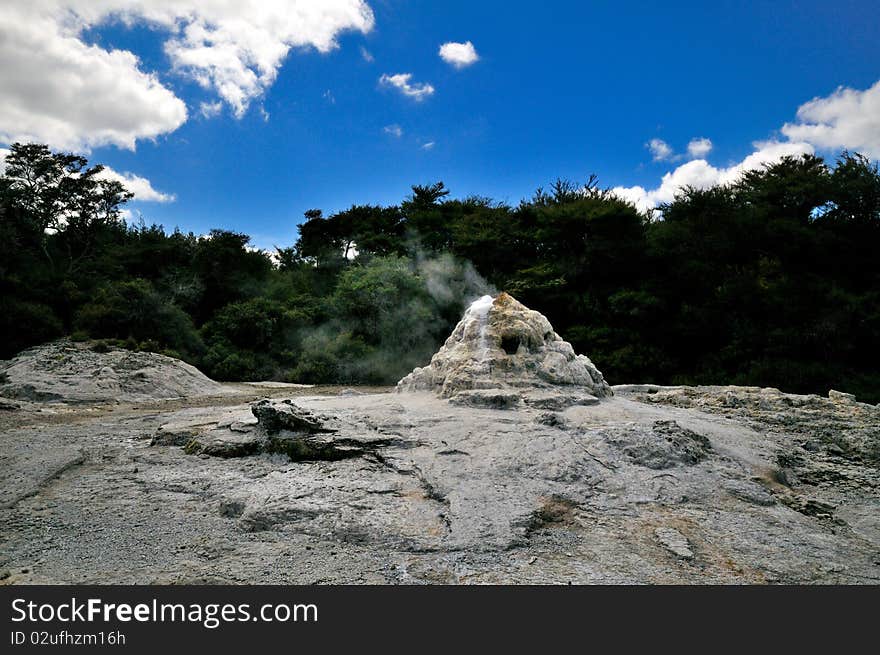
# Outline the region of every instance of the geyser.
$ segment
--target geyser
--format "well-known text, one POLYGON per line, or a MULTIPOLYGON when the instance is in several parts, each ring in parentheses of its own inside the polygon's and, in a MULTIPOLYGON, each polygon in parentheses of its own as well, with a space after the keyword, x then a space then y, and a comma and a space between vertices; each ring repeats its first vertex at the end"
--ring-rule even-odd
POLYGON ((560 337, 541 313, 529 309, 505 292, 494 297, 486 295, 476 300, 466 310, 463 317, 427 367, 417 368, 398 383, 397 391, 431 391, 445 398, 451 398, 462 392, 480 390, 560 391, 564 388, 572 392, 581 391, 598 398, 613 394, 600 372, 587 356, 576 354, 571 345, 560 337))

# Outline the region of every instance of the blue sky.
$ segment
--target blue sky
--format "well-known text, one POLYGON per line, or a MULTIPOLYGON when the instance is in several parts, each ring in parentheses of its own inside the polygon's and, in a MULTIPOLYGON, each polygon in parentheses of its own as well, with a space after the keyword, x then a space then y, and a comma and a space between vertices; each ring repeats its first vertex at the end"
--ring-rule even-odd
MULTIPOLYGON (((96 136, 99 126, 69 112, 56 96, 14 95, 24 83, 8 69, 0 78, 14 93, 0 98, 0 146, 19 135, 10 117, 45 107, 46 126, 67 120, 72 128, 59 132, 35 121, 25 133, 63 147, 73 146, 117 171, 145 177, 156 191, 175 196, 173 202, 136 202, 131 206, 148 221, 202 234, 215 226, 249 232, 260 247, 291 244, 304 210, 317 207, 328 213, 359 203, 399 203, 411 185, 443 180, 456 196, 478 194, 513 203, 558 177, 581 180, 596 172, 603 186, 625 187, 634 201, 649 206, 665 198, 661 177, 670 172, 669 183, 724 180, 751 154, 811 151, 826 155, 846 146, 880 158, 880 8, 875 1, 679 2, 407 2, 395 0, 350 1, 372 20, 346 29, 347 20, 312 7, 314 21, 331 21, 336 48, 292 47, 241 112, 220 90, 225 80, 197 83, 205 68, 181 66, 184 55, 169 54, 185 8, 171 19, 154 16, 145 0, 89 0, 109 5, 105 14, 81 0, 35 0, 49 9, 17 17, 37 27, 69 10, 81 13, 73 25, 63 24, 58 33, 83 43, 83 58, 105 51, 129 51, 138 57, 131 74, 155 75, 149 94, 122 89, 118 108, 101 109, 101 121, 124 124, 135 148, 119 137, 96 136), (471 41, 480 59, 459 69, 437 55, 442 43, 471 41), (382 75, 411 73, 410 84, 431 84, 434 93, 417 100, 380 81, 382 75), (699 137, 711 140, 709 146, 687 153, 688 142, 699 137), (103 112, 134 112, 142 95, 148 104, 136 118, 103 112), (148 112, 165 101, 169 104, 161 123, 148 112), (816 97, 819 103, 799 118, 798 109, 816 97), (170 100, 171 96, 186 105, 186 119, 170 100), (651 140, 662 140, 666 147, 649 148, 651 140)), ((296 39, 280 36, 281 48, 296 39)), ((246 11, 236 21, 249 21, 246 11)))

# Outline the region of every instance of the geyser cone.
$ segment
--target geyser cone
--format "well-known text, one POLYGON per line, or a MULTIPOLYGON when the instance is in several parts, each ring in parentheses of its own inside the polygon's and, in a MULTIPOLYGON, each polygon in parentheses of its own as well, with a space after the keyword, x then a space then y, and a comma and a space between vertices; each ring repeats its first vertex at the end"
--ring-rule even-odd
POLYGON ((611 396, 611 390, 600 372, 586 356, 576 354, 570 344, 562 339, 543 315, 526 307, 507 293, 501 293, 496 297, 484 296, 471 304, 454 330, 426 367, 416 369, 398 383, 398 391, 431 391, 448 398, 464 390, 510 388, 555 389, 562 387, 578 387, 597 397, 611 396))

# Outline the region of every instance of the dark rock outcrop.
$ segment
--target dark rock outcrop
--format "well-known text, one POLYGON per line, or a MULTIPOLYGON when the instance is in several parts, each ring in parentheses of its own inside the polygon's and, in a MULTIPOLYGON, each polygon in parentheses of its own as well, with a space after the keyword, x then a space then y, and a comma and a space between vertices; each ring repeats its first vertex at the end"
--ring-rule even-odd
POLYGON ((320 417, 294 404, 291 400, 275 401, 265 399, 251 404, 251 410, 258 421, 261 428, 268 434, 274 434, 284 430, 295 432, 315 433, 332 432, 336 430, 324 426, 329 417, 320 417))

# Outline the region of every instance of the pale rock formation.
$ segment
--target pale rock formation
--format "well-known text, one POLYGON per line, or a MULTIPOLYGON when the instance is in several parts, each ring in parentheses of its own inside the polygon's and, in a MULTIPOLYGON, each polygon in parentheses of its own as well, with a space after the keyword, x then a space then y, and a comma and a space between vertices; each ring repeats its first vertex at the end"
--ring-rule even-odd
POLYGON ((207 377, 195 367, 177 359, 151 352, 135 352, 119 348, 112 348, 105 352, 95 350, 92 344, 76 343, 63 339, 25 350, 9 361, 0 363, 0 396, 15 400, 44 402, 51 401, 74 403, 137 402, 187 397, 218 395, 228 392, 223 386, 207 377))
POLYGON ((526 404, 553 406, 595 403, 596 398, 614 395, 602 375, 588 357, 576 354, 571 345, 557 334, 545 316, 526 307, 507 293, 501 293, 496 297, 484 296, 472 303, 452 333, 427 366, 416 369, 398 383, 397 391, 431 391, 444 398, 460 396, 457 403, 510 409, 518 404, 510 398, 510 390, 516 390, 526 404), (475 390, 496 390, 492 393, 475 393, 475 390), (554 400, 560 394, 564 401, 554 400))

